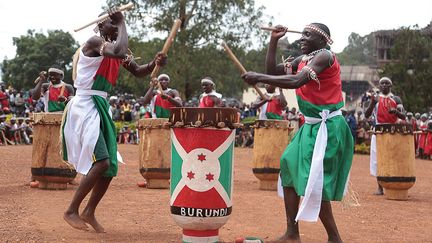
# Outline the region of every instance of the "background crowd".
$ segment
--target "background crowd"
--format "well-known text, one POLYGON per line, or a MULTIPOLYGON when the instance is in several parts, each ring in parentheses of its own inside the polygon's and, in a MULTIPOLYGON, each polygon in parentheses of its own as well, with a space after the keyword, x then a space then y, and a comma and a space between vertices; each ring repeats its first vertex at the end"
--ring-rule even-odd
MULTIPOLYGON (((32 100, 30 90, 17 90, 12 87, 6 87, 4 83, 0 83, 0 145, 28 144, 32 144, 32 134, 33 130, 31 117, 33 112, 42 112, 44 109, 44 103, 42 99, 36 100, 32 100)), ((138 144, 139 140, 137 123, 139 119, 151 118, 151 109, 149 105, 144 105, 142 101, 143 97, 136 97, 132 94, 124 93, 110 96, 109 101, 112 114, 118 133, 118 143, 138 144)), ((366 92, 361 101, 357 109, 347 110, 342 111, 350 128, 354 139, 356 143, 356 152, 368 154, 370 146, 371 130, 375 124, 373 124, 373 117, 365 118, 364 111, 368 104, 368 92, 366 92)), ((399 120, 398 123, 412 123, 415 134, 416 156, 425 159, 432 159, 432 109, 428 112, 423 113, 415 112, 407 112, 407 117, 405 121, 399 120)), ((244 125, 236 130, 236 146, 243 147, 253 147, 254 137, 253 125, 259 114, 260 109, 253 109, 250 104, 245 104, 234 98, 223 98, 220 106, 236 108, 240 115, 240 121, 244 125)), ((282 115, 283 119, 288 121, 294 132, 304 123, 304 117, 296 108, 287 106, 283 111, 282 115)), ((189 100, 183 101, 183 106, 188 107, 198 107, 199 99, 195 97, 189 100)))

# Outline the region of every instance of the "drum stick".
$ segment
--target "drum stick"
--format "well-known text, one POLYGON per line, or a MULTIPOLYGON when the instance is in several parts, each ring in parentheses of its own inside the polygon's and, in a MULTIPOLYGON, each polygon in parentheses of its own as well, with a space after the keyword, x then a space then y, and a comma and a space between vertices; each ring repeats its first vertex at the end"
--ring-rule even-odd
MULTIPOLYGON (((222 42, 221 44, 224 48, 226 52, 230 58, 238 68, 240 70, 241 74, 243 74, 247 72, 246 70, 234 54, 225 42, 222 42)), ((267 98, 256 85, 253 85, 253 87, 263 100, 267 100, 267 98)))
MULTIPOLYGON (((278 30, 277 28, 273 27, 269 26, 271 27, 261 26, 260 29, 270 31, 274 31, 278 30)), ((300 31, 288 30, 288 28, 287 27, 283 27, 286 32, 295 33, 302 34, 302 32, 300 31)))
MULTIPOLYGON (((97 19, 90 22, 74 30, 76 32, 77 32, 89 26, 98 22, 106 19, 109 18, 109 14, 105 14, 101 16, 97 18, 97 19)), ((120 6, 117 10, 119 11, 123 11, 128 10, 132 8, 133 8, 134 4, 132 2, 125 5, 120 6)))
MULTIPOLYGON (((178 30, 180 27, 181 23, 182 23, 180 19, 176 19, 173 25, 169 35, 165 43, 161 52, 165 55, 166 55, 170 47, 173 42, 178 30)), ((151 74, 151 78, 154 79, 158 74, 160 69, 160 65, 156 65, 151 74)), ((162 95, 162 87, 158 81, 158 86, 159 90, 161 93, 162 95)))
MULTIPOLYGON (((40 80, 40 76, 34 80, 34 84, 37 84, 40 80)), ((46 73, 44 70, 44 75, 46 75, 46 73)))

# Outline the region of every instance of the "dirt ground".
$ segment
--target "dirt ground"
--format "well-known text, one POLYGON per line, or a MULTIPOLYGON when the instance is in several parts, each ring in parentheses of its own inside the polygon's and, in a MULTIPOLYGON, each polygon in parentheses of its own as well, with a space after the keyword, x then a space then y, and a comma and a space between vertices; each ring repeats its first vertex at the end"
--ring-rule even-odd
MULTIPOLYGON (((181 242, 181 229, 171 218, 169 210, 169 190, 157 190, 137 187, 137 183, 143 180, 138 168, 138 145, 121 145, 120 150, 127 165, 120 165, 119 174, 113 181, 97 212, 98 218, 108 232, 103 234, 98 234, 93 231, 86 232, 75 230, 63 221, 62 216, 70 201, 75 190, 74 186, 62 191, 53 191, 29 188, 32 146, 0 146, 0 242, 181 242)), ((347 208, 338 202, 333 203, 333 209, 340 233, 345 242, 432 242, 432 181, 430 177, 432 170, 432 161, 416 160, 416 172, 417 180, 414 187, 409 189, 409 201, 393 201, 371 194, 376 188, 376 180, 369 175, 369 156, 355 155, 351 175, 353 189, 358 193, 360 206, 347 208)), ((270 242, 280 236, 285 230, 283 201, 277 197, 276 192, 258 190, 258 181, 252 173, 251 166, 252 150, 235 148, 235 171, 233 211, 227 224, 220 229, 220 240, 224 242, 233 242, 239 236, 255 236, 270 242)), ((326 236, 322 223, 306 223, 300 222, 302 242, 326 242, 326 236)))

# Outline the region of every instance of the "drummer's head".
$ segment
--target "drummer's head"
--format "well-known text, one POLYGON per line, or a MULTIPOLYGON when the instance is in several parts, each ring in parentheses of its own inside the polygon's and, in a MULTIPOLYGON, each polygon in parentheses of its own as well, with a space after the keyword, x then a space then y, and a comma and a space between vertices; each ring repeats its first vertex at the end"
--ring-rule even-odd
POLYGON ((56 67, 52 67, 48 69, 48 77, 49 81, 53 84, 59 84, 62 79, 63 79, 64 75, 64 73, 60 68, 56 67))
POLYGON ((381 92, 385 95, 389 94, 391 92, 392 82, 390 78, 386 77, 382 77, 379 81, 379 85, 381 92))
POLYGON ((166 74, 160 74, 157 79, 158 79, 158 80, 161 85, 163 90, 166 90, 168 87, 170 81, 170 77, 166 74))
POLYGON ((208 93, 212 92, 215 88, 215 84, 210 77, 206 77, 202 79, 201 82, 202 91, 206 93, 208 93))
POLYGON ((275 92, 275 88, 277 87, 274 86, 269 84, 265 84, 265 88, 268 94, 269 93, 274 93, 275 92))
POLYGON ((425 113, 423 113, 420 118, 421 120, 421 121, 425 122, 428 118, 428 115, 425 113))

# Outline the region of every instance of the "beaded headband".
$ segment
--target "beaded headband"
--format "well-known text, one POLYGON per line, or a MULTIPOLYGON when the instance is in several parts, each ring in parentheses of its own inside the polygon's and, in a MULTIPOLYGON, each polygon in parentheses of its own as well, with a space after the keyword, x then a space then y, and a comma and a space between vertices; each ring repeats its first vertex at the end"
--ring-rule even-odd
POLYGON ((306 25, 305 28, 306 30, 306 28, 311 30, 323 36, 326 40, 329 45, 333 44, 333 41, 327 33, 318 27, 314 25, 306 25))
POLYGON ((392 84, 392 80, 391 82, 390 78, 386 77, 382 77, 379 81, 379 85, 380 84, 384 81, 387 81, 391 83, 389 84, 392 84))
POLYGON ((49 68, 48 71, 48 73, 52 72, 57 73, 63 75, 64 75, 64 72, 62 70, 55 68, 49 68))

